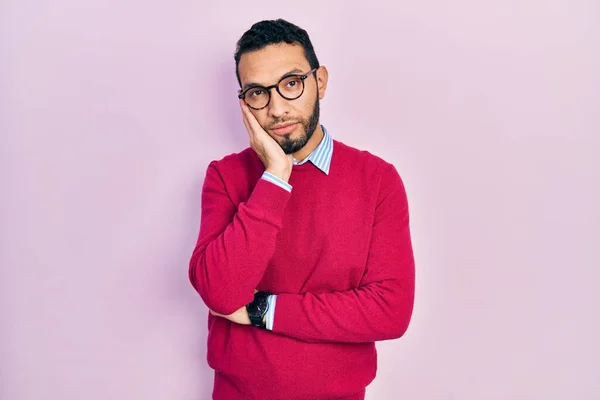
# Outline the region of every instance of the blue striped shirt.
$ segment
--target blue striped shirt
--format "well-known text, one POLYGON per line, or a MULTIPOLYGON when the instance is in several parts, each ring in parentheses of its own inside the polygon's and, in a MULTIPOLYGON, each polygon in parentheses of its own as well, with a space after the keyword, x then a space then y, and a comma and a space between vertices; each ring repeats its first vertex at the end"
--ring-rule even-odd
MULTIPOLYGON (((301 161, 293 160, 294 165, 301 165, 309 161, 328 176, 333 152, 333 140, 324 126, 321 125, 324 133, 324 137, 319 144, 308 157, 301 161)), ((266 327, 269 331, 273 329, 275 311, 277 295, 270 295, 268 301, 268 308, 266 316, 266 327)), ((265 171, 261 178, 273 183, 290 192, 292 191, 292 187, 290 184, 270 173, 265 171)))

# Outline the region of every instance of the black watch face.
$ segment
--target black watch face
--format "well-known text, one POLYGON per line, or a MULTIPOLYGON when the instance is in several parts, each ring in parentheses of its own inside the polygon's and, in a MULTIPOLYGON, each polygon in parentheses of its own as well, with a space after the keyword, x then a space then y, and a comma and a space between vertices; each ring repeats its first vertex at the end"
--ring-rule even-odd
POLYGON ((260 296, 262 297, 257 297, 254 302, 251 303, 248 308, 248 312, 251 317, 261 317, 266 313, 268 306, 268 300, 267 296, 260 296))

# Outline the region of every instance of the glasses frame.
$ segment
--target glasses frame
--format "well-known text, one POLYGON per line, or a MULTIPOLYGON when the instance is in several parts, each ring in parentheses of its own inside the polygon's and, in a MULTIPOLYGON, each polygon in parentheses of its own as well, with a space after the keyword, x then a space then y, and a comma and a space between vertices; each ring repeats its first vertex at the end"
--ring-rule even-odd
POLYGON ((266 108, 270 104, 271 98, 271 89, 275 88, 278 94, 283 98, 289 101, 297 99, 301 97, 304 92, 305 88, 305 81, 310 75, 315 73, 319 68, 319 66, 303 74, 290 74, 283 77, 275 84, 269 86, 255 85, 249 87, 242 91, 240 90, 238 94, 238 99, 243 99, 245 104, 250 108, 256 110, 260 110, 266 108), (302 90, 298 96, 291 98, 284 96, 279 89, 279 85, 283 80, 291 78, 289 77, 295 77, 299 78, 302 84, 302 90), (245 95, 248 91, 256 88, 260 88, 265 90, 268 95, 268 100, 265 106, 258 108, 253 107, 248 104, 245 99, 245 95))

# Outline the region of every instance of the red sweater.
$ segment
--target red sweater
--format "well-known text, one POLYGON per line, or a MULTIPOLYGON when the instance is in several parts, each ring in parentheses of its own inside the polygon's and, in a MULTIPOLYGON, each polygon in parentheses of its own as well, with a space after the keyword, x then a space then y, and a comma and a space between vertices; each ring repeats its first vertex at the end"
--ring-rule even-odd
POLYGON ((209 163, 203 187, 201 219, 199 237, 191 258, 189 273, 190 281, 209 309, 227 316, 252 301, 254 289, 278 294, 272 331, 237 324, 209 314, 207 362, 215 371, 213 398, 217 400, 264 399, 361 399, 366 386, 374 379, 377 367, 375 341, 398 338, 404 334, 411 318, 414 296, 414 261, 410 235, 407 199, 402 181, 394 166, 374 155, 335 141, 329 176, 310 163, 294 165, 289 182, 293 188, 291 192, 261 178, 264 166, 251 148, 209 163))

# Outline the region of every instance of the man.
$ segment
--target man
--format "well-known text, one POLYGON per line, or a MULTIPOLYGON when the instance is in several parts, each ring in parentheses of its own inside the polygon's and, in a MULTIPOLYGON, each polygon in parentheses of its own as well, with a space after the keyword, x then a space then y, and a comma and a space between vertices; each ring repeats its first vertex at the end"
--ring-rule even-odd
POLYGON ((327 67, 320 66, 306 31, 284 20, 256 22, 238 41, 235 57, 242 119, 249 136, 250 148, 209 163, 203 187, 200 232, 188 269, 190 281, 210 310, 207 362, 215 370, 213 400, 253 399, 330 399, 347 400, 364 399, 366 386, 375 378, 377 368, 376 341, 398 338, 406 331, 412 314, 414 293, 414 262, 409 227, 408 207, 404 186, 394 166, 369 152, 358 150, 335 140, 319 121, 319 101, 324 97, 328 79, 327 67))

